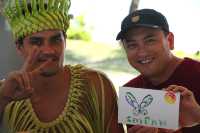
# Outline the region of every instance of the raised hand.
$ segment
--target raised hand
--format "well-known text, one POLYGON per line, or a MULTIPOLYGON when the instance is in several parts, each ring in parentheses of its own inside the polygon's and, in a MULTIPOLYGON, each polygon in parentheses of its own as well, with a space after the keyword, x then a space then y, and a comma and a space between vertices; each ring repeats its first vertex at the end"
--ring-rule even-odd
POLYGON ((1 96, 9 102, 15 100, 19 100, 24 99, 30 97, 34 90, 34 89, 32 86, 32 81, 34 77, 36 77, 41 74, 42 70, 46 67, 47 67, 50 62, 51 62, 50 60, 45 62, 36 68, 32 66, 34 66, 37 60, 37 57, 39 53, 39 50, 36 48, 38 47, 34 47, 26 59, 21 69, 20 70, 9 73, 8 77, 6 79, 2 85, 1 96))
POLYGON ((200 107, 198 103, 197 103, 193 94, 190 90, 184 87, 175 85, 172 85, 170 86, 166 89, 167 91, 180 92, 181 96, 180 107, 180 126, 183 127, 187 127, 192 126, 198 124, 199 121, 200 123, 200 107))

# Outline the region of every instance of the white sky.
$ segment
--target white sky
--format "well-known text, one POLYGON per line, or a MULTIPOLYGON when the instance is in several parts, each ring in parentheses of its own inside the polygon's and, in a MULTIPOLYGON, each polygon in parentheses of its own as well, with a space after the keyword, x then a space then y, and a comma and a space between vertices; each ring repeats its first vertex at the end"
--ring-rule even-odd
POLYGON ((175 37, 175 49, 179 50, 183 50, 187 52, 195 52, 200 49, 200 44, 199 40, 200 36, 199 31, 200 33, 200 0, 141 0, 141 2, 139 8, 149 8, 147 7, 153 8, 163 13, 166 17, 168 21, 170 28, 170 30, 174 33, 175 37))
MULTIPOLYGON (((171 30, 175 35, 175 50, 183 50, 187 52, 194 52, 200 49, 200 45, 199 41, 200 34, 198 34, 200 30, 200 0, 140 0, 139 8, 153 8, 163 13, 166 17, 168 21, 171 30)), ((130 7, 131 0, 71 0, 72 2, 71 13, 75 16, 82 14, 85 15, 86 22, 89 26, 93 26, 93 37, 95 41, 107 42, 111 42, 116 43, 115 39, 118 32, 119 32, 122 19, 127 15, 130 7)))
POLYGON ((75 16, 82 14, 85 15, 86 18, 85 18, 88 25, 93 26, 94 30, 93 31, 93 36, 94 40, 105 42, 105 41, 114 42, 117 32, 119 32, 121 21, 125 15, 126 16, 128 14, 129 8, 131 1, 132 0, 70 0, 72 1, 71 12, 75 16))

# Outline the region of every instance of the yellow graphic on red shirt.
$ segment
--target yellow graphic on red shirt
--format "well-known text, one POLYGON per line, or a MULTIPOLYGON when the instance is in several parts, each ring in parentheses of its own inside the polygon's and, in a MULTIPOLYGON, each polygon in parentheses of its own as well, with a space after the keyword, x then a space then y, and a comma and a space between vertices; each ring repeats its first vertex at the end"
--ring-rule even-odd
POLYGON ((170 91, 166 92, 166 93, 164 97, 165 101, 169 104, 174 104, 176 101, 176 96, 174 92, 170 91))

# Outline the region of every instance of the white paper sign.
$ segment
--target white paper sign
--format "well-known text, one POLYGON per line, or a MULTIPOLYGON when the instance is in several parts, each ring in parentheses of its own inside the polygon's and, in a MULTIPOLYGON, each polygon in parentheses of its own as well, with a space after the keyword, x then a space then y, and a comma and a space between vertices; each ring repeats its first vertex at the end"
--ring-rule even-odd
POLYGON ((118 121, 119 123, 137 125, 141 125, 154 127, 170 129, 177 129, 179 126, 179 111, 180 93, 176 93, 159 90, 144 89, 139 88, 125 87, 120 87, 119 90, 119 100, 118 121))

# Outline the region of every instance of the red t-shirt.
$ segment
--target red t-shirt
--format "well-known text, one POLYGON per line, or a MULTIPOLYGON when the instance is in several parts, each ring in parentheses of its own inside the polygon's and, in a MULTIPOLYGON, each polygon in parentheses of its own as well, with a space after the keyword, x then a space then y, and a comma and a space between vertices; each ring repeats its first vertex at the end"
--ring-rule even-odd
MULTIPOLYGON (((174 72, 169 78, 169 79, 164 82, 160 84, 155 86, 156 85, 151 84, 151 82, 142 75, 140 75, 126 83, 124 86, 130 87, 143 88, 155 89, 160 90, 169 86, 170 85, 178 85, 183 86, 187 88, 193 92, 196 99, 199 104, 200 104, 200 62, 194 60, 189 58, 184 58, 184 60, 179 65, 174 72)), ((196 127, 186 128, 182 129, 181 131, 184 133, 200 133, 200 126, 194 126, 196 127)))

